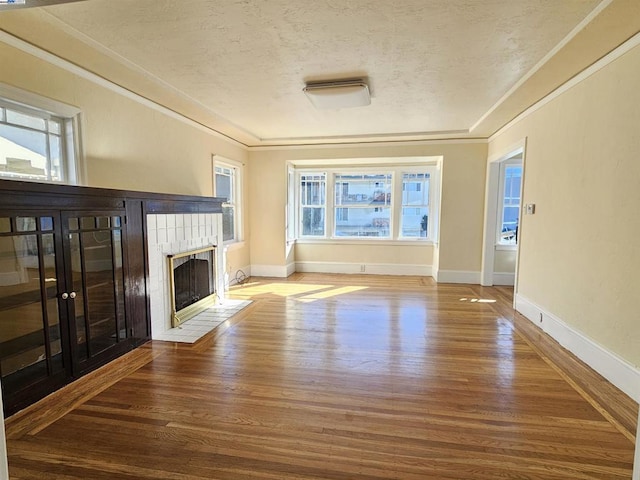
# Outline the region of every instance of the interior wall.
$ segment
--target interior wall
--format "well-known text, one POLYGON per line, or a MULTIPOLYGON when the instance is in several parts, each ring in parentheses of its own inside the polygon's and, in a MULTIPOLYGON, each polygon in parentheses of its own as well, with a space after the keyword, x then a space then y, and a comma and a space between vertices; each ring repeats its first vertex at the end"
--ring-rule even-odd
POLYGON ((636 241, 640 233, 640 218, 637 209, 640 204, 640 163, 637 159, 640 148, 640 89, 640 47, 636 47, 518 122, 490 141, 489 156, 497 154, 523 138, 527 138, 527 162, 522 203, 536 203, 536 214, 523 216, 520 233, 520 255, 518 279, 518 294, 555 316, 570 327, 636 368, 640 365, 640 327, 637 310, 640 256, 636 241))
MULTIPOLYGON (((285 212, 287 196, 287 161, 303 160, 424 156, 443 156, 442 179, 439 256, 439 268, 444 270, 480 272, 484 189, 487 149, 486 143, 452 141, 432 144, 367 146, 303 147, 275 149, 257 149, 250 152, 252 179, 251 230, 256 233, 251 242, 251 265, 285 266, 293 260, 287 248, 285 236, 285 212)), ((362 263, 375 259, 377 264, 434 265, 434 246, 406 247, 400 248, 396 245, 374 246, 363 248, 334 244, 330 246, 313 244, 299 244, 295 250, 295 261, 322 262, 347 260, 352 263, 362 263), (415 249, 412 254, 407 251, 411 248, 415 249)))
MULTIPOLYGON (((204 130, 178 120, 45 61, 0 42, 0 82, 79 108, 81 112, 82 143, 84 154, 84 184, 90 186, 156 192, 210 196, 213 190, 212 165, 211 156, 215 153, 245 164, 248 156, 245 149, 204 130)), ((248 265, 249 259, 248 247, 233 250, 230 254, 233 265, 248 265)), ((250 175, 246 164, 244 175, 247 183, 250 175)), ((245 220, 245 233, 249 236, 249 221, 245 220)))

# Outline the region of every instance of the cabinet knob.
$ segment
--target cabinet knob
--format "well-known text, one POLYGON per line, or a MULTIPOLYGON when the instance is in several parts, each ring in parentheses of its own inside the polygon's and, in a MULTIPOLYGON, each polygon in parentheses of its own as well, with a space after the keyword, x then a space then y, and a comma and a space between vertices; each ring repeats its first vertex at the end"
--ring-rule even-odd
POLYGON ((69 296, 71 299, 75 299, 76 297, 76 292, 71 292, 69 295, 69 296))
POLYGON ((65 292, 61 294, 61 298, 64 300, 65 300, 69 298, 69 294, 66 292, 65 292))

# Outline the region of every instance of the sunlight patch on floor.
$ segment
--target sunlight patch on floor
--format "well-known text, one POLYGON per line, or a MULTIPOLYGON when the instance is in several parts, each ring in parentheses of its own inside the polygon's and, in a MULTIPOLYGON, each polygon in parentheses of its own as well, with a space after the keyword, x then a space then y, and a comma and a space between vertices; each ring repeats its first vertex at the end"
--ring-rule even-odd
POLYGON ((337 296, 367 289, 369 287, 349 286, 345 286, 347 287, 333 288, 328 290, 320 291, 304 297, 299 298, 296 300, 306 303, 316 301, 316 300, 329 298, 337 296))
POLYGON ((461 298, 460 301, 462 302, 481 303, 496 303, 496 300, 492 299, 487 299, 469 298, 461 298))

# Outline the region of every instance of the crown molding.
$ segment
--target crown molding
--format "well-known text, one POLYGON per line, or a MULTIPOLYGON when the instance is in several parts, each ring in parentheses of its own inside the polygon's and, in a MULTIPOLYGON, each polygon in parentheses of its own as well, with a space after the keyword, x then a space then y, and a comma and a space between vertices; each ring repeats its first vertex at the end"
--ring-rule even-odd
POLYGON ((515 125, 529 116, 567 91, 579 84, 607 66, 634 48, 640 45, 640 33, 638 33, 631 38, 578 74, 525 110, 487 138, 491 142, 515 125))
POLYGON ((211 135, 232 145, 246 149, 247 145, 219 131, 207 126, 169 108, 121 86, 109 80, 58 56, 46 51, 3 30, 0 30, 0 42, 4 43, 21 51, 53 65, 77 76, 142 105, 211 135))

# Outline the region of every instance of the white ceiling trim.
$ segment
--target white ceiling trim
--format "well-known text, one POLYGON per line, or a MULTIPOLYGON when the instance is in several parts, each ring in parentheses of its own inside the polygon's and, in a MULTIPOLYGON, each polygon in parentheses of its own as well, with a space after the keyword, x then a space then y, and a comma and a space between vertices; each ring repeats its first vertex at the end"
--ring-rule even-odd
POLYGON ((403 146, 451 145, 452 144, 487 144, 489 140, 485 137, 479 137, 475 138, 468 138, 446 139, 439 138, 416 140, 386 141, 368 141, 332 144, 328 143, 293 145, 278 145, 256 146, 250 146, 247 148, 249 152, 258 151, 298 150, 321 149, 329 149, 358 148, 375 146, 378 147, 403 146))
POLYGON ((191 119, 177 112, 144 97, 85 69, 57 56, 45 51, 38 47, 24 41, 0 29, 0 42, 4 43, 71 73, 147 107, 164 114, 169 117, 179 121, 234 145, 247 149, 247 145, 218 131, 191 119))
POLYGON ((553 100, 607 66, 634 48, 640 45, 640 33, 638 33, 574 77, 569 80, 517 116, 489 137, 487 141, 491 142, 503 133, 553 100))
POLYGON ((472 132, 503 103, 541 68, 553 57, 606 8, 611 4, 613 0, 604 0, 586 17, 563 39, 550 51, 528 72, 521 78, 486 112, 470 127, 469 132, 472 132))

